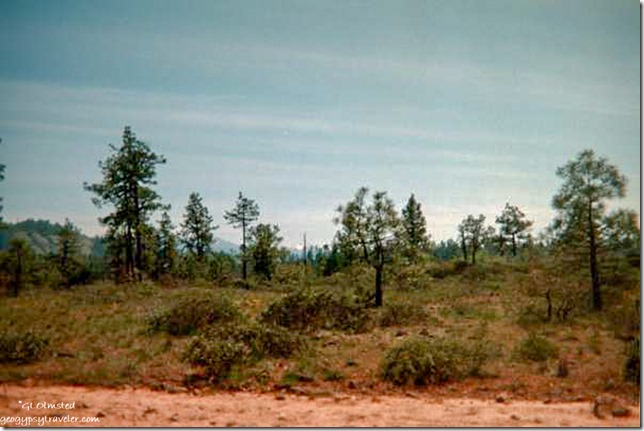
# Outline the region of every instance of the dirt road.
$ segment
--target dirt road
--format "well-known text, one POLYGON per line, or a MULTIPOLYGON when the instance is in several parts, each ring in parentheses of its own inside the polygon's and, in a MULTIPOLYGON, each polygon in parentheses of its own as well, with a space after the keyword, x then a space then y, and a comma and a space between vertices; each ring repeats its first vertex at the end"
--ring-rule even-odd
POLYGON ((34 386, 0 385, 0 426, 93 426, 126 427, 160 426, 167 427, 223 427, 228 426, 297 427, 370 426, 391 427, 476 427, 481 426, 508 427, 567 427, 640 427, 639 406, 630 406, 630 416, 621 418, 610 415, 604 420, 593 415, 591 402, 553 403, 505 400, 501 402, 461 398, 445 399, 399 396, 375 396, 340 394, 313 397, 288 394, 231 393, 227 392, 204 395, 196 395, 185 393, 172 394, 144 389, 115 389, 57 386, 34 386))

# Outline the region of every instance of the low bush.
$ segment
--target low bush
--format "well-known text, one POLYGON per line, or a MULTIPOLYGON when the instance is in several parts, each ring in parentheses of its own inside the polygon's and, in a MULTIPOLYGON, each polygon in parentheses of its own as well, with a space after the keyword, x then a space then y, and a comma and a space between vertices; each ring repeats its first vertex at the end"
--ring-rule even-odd
POLYGON ((557 356, 558 350, 554 344, 546 338, 535 333, 531 332, 528 337, 522 340, 517 346, 515 350, 515 354, 519 359, 527 361, 541 362, 557 356))
POLYGON ((154 312, 148 319, 149 328, 151 332, 163 331, 173 335, 190 335, 207 326, 217 322, 228 322, 240 319, 242 314, 238 307, 228 297, 219 295, 213 292, 191 292, 182 294, 171 300, 172 304, 168 307, 164 307, 154 312))
POLYGON ((302 351, 307 347, 306 339, 302 335, 292 332, 285 328, 265 323, 253 323, 244 325, 234 324, 212 327, 203 334, 210 339, 244 344, 250 357, 258 360, 264 357, 285 358, 302 351))
POLYGON ((360 332, 366 330, 370 322, 369 314, 362 303, 353 295, 337 292, 322 288, 302 288, 286 295, 273 302, 261 315, 261 321, 300 331, 313 331, 321 329, 337 329, 355 332, 360 332))
POLYGON ((213 340, 201 335, 193 338, 188 344, 184 353, 184 360, 194 365, 203 367, 210 380, 220 382, 224 379, 229 376, 234 367, 241 365, 247 360, 248 356, 247 348, 243 343, 217 340, 213 340))
POLYGON ((409 301, 402 302, 391 302, 387 303, 378 310, 378 323, 380 327, 401 326, 421 323, 426 320, 429 316, 424 306, 418 303, 409 301))
POLYGON ((496 349, 486 348, 484 339, 479 340, 473 344, 463 340, 450 340, 445 338, 413 337, 404 341, 390 350, 381 362, 381 376, 383 380, 388 381, 396 385, 411 385, 422 386, 432 384, 440 384, 474 375, 480 375, 481 367, 490 359, 496 355, 496 349))
POLYGON ((265 324, 254 323, 246 325, 234 325, 212 326, 199 335, 192 338, 184 352, 184 360, 194 365, 204 367, 209 378, 218 382, 227 377, 236 367, 261 360, 265 357, 289 357, 295 353, 303 351, 307 346, 305 339, 300 334, 294 334, 283 328, 265 324))
POLYGON ((453 260, 444 262, 442 261, 436 262, 431 265, 428 271, 429 275, 434 278, 439 279, 443 279, 447 277, 461 274, 468 268, 468 264, 461 260, 453 260))
POLYGON ((26 364, 35 362, 41 358, 46 351, 49 344, 49 339, 32 331, 20 332, 13 330, 3 330, 0 334, 0 363, 26 364))

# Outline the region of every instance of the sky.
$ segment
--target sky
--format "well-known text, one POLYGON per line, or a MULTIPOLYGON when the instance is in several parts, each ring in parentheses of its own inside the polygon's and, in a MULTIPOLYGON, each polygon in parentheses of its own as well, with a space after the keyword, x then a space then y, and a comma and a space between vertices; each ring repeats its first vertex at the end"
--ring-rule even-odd
POLYGON ((39 1, 0 1, 0 162, 6 164, 6 178, 0 185, 4 220, 14 222, 32 217, 61 222, 68 218, 90 236, 105 232, 97 220, 110 209, 95 207, 81 185, 101 181, 98 163, 110 155, 109 144, 118 145, 125 124, 156 152, 165 156, 168 164, 158 167, 157 192, 170 204, 173 221, 179 226, 190 192, 198 192, 219 226, 215 236, 238 243, 241 234, 223 221, 223 212, 232 208, 240 190, 260 206, 260 222, 279 224, 285 245, 299 248, 306 232, 309 244, 331 243, 337 227, 332 222, 337 206, 350 200, 360 186, 386 191, 400 211, 412 192, 421 203, 429 232, 436 241, 456 237, 456 225, 469 214, 484 214, 491 225, 507 201, 520 207, 533 224, 535 234, 549 224, 554 214, 550 201, 563 182, 554 172, 586 147, 607 158, 628 178, 627 196, 611 206, 640 209, 640 4, 634 0, 403 0, 119 1, 115 0, 39 1))

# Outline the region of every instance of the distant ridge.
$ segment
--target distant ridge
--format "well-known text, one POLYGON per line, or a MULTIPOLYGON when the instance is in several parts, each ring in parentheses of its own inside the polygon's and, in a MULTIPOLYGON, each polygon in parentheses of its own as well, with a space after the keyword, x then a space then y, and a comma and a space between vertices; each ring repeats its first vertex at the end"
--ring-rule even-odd
MULTIPOLYGON (((29 219, 15 223, 4 223, 4 228, 0 229, 0 250, 7 250, 10 241, 14 238, 20 238, 24 239, 35 253, 41 255, 46 255, 56 253, 57 249, 57 236, 58 232, 63 226, 58 223, 53 223, 47 220, 40 220, 29 219)), ((99 256, 103 255, 104 251, 102 240, 98 237, 89 237, 81 232, 80 237, 81 253, 85 255, 95 254, 99 256)))
MULTIPOLYGON (((61 224, 45 220, 40 220, 29 219, 13 223, 5 223, 5 227, 0 230, 0 250, 6 250, 12 238, 20 238, 24 239, 35 253, 41 255, 45 255, 56 253, 57 249, 57 235, 62 226, 61 224)), ((81 248, 82 254, 87 255, 92 254, 100 256, 104 255, 104 246, 100 237, 89 237, 81 232, 81 248)), ((215 238, 215 242, 212 249, 217 252, 223 252, 229 254, 239 254, 240 245, 220 238, 215 238)))

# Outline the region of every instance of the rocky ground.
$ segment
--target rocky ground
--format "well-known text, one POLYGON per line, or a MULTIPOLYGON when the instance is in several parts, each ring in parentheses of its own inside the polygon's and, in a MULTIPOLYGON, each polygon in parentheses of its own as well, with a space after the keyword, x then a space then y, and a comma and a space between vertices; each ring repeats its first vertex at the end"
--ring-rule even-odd
POLYGON ((65 386, 4 384, 0 388, 0 426, 65 426, 148 427, 152 426, 175 427, 336 427, 484 427, 640 427, 640 407, 610 395, 600 396, 591 401, 568 402, 520 400, 502 396, 486 400, 471 398, 446 398, 428 394, 375 395, 340 393, 299 394, 278 392, 274 393, 223 392, 207 393, 171 393, 139 389, 118 389, 65 386))

